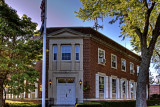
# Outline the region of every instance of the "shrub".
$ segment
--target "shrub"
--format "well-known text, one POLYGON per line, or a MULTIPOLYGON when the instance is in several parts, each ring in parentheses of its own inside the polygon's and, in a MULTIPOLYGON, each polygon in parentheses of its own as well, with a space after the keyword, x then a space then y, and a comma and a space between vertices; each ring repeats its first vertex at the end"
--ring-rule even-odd
POLYGON ((85 103, 80 103, 76 104, 76 106, 74 107, 103 107, 102 104, 95 102, 89 102, 85 103))

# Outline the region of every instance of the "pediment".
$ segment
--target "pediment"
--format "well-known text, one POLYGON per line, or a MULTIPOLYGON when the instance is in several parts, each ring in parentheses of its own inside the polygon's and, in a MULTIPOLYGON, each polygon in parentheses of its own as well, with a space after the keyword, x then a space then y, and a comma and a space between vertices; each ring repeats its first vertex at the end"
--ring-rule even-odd
POLYGON ((49 36, 46 37, 57 38, 80 38, 85 36, 85 34, 79 32, 69 29, 65 29, 67 28, 63 29, 62 29, 55 32, 53 32, 47 35, 49 36))

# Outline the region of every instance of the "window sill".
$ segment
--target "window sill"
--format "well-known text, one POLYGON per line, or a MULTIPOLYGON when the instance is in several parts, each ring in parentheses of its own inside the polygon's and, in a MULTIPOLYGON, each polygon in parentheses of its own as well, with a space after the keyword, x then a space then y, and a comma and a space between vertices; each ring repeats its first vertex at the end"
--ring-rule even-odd
POLYGON ((117 69, 117 67, 116 67, 112 67, 110 68, 117 69))

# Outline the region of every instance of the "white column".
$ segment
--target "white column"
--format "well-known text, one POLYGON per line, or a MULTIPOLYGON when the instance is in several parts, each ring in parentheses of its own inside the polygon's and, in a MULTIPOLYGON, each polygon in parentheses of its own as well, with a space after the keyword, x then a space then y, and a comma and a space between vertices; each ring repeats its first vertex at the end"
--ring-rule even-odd
POLYGON ((146 99, 148 99, 148 85, 146 85, 146 99))
POLYGON ((75 44, 70 45, 72 46, 71 57, 72 65, 72 69, 71 67, 72 71, 75 70, 75 44))
POLYGON ((95 85, 96 95, 95 93, 96 98, 99 98, 99 74, 96 74, 95 79, 95 85))
POLYGON ((109 77, 109 85, 110 89, 109 87, 110 91, 109 89, 110 95, 110 99, 112 99, 112 77, 109 77))
POLYGON ((62 55, 61 50, 61 45, 59 44, 57 44, 57 69, 59 72, 60 68, 61 56, 62 55))
POLYGON ((136 82, 134 82, 133 85, 133 99, 136 99, 136 82))
POLYGON ((38 83, 35 83, 35 88, 36 86, 35 93, 35 98, 38 98, 38 83))
POLYGON ((131 81, 129 81, 129 99, 131 99, 131 81))
POLYGON ((49 54, 49 70, 51 70, 52 72, 53 68, 53 59, 54 61, 53 57, 54 53, 53 52, 53 45, 51 43, 49 46, 49 51, 50 49, 49 54))
POLYGON ((83 44, 80 44, 80 70, 83 70, 83 44))
POLYGON ((125 86, 126 92, 126 99, 128 99, 128 80, 126 80, 126 88, 125 86))
POLYGON ((120 88, 119 85, 119 78, 117 78, 116 81, 116 99, 119 99, 120 98, 120 94, 119 91, 120 93, 119 88, 120 88))
POLYGON ((108 89, 109 91, 108 84, 108 76, 105 76, 106 80, 105 78, 105 97, 107 100, 109 96, 108 95, 108 89))
POLYGON ((123 85, 122 87, 123 80, 121 78, 120 83, 121 95, 121 99, 123 99, 123 85))

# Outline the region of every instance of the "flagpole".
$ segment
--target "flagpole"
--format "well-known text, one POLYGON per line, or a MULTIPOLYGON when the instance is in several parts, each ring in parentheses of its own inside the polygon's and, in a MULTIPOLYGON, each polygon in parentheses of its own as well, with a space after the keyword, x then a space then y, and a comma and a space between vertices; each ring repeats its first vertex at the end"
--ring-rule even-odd
POLYGON ((45 107, 45 97, 46 99, 45 95, 46 89, 45 91, 46 85, 45 87, 46 81, 46 25, 47 19, 46 21, 47 17, 47 0, 45 0, 45 4, 44 17, 44 24, 43 39, 43 59, 42 74, 42 107, 45 107))

